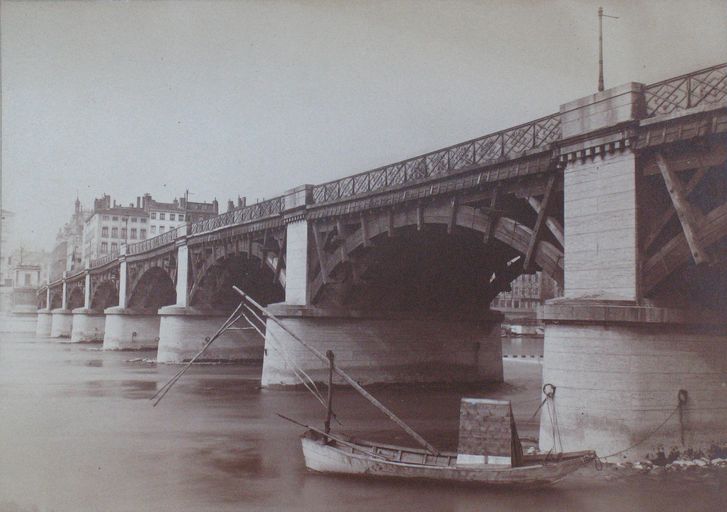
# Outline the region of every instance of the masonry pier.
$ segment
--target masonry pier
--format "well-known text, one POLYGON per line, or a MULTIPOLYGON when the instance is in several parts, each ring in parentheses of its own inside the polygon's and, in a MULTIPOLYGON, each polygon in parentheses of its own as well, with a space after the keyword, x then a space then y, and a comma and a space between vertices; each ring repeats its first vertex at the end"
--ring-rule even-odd
POLYGON ((36 335, 40 337, 48 337, 51 335, 52 321, 52 311, 48 308, 38 309, 37 314, 36 335))
POLYGON ((70 342, 102 342, 104 339, 105 323, 106 318, 103 311, 99 311, 83 307, 72 310, 73 316, 71 338, 70 342))
MULTIPOLYGON (((287 328, 323 353, 330 349, 334 352, 337 363, 362 384, 379 383, 468 383, 501 382, 503 377, 500 331, 500 317, 496 315, 479 320, 443 318, 435 315, 366 313, 361 311, 324 310, 311 307, 276 304, 267 307, 287 328)), ((275 387, 301 385, 294 372, 302 368, 314 381, 325 382, 329 371, 324 364, 274 322, 268 319, 266 325, 265 353, 262 376, 262 386, 275 387)))
POLYGON ((103 350, 127 350, 154 349, 158 347, 160 327, 160 318, 157 314, 157 310, 125 308, 117 306, 103 310, 106 317, 104 331, 103 350))
MULTIPOLYGON (((714 271, 705 266, 691 268, 692 278, 667 277, 670 261, 677 259, 666 251, 678 247, 685 260, 689 258, 691 241, 683 213, 698 208, 674 196, 681 180, 670 175, 668 167, 661 165, 668 195, 659 176, 647 183, 645 163, 652 152, 638 158, 634 146, 654 142, 652 137, 639 142, 629 130, 643 114, 643 85, 630 83, 561 106, 562 138, 560 150, 564 169, 565 277, 564 298, 548 301, 541 314, 545 325, 543 382, 557 387, 554 402, 559 430, 555 430, 548 415, 541 415, 540 448, 547 451, 555 445, 554 433, 565 450, 594 449, 602 456, 617 454, 611 461, 641 459, 659 450, 708 448, 711 443, 727 441, 727 395, 724 384, 727 373, 727 319, 723 313, 689 305, 684 299, 694 278, 714 271), (668 205, 670 194, 685 233, 676 222, 671 232, 674 238, 653 256, 649 256, 646 239, 656 240, 665 223, 646 220, 641 205, 646 194, 654 198, 659 193, 668 205), (645 226, 654 232, 645 237, 645 226)), ((697 266, 705 256, 691 249, 697 266)), ((674 212, 670 209, 660 215, 668 221, 674 212)))
MULTIPOLYGON (((165 306, 159 310, 160 324, 157 362, 178 363, 189 360, 202 349, 205 343, 222 325, 225 320, 229 317, 229 313, 210 309, 174 306, 165 306)), ((245 321, 236 323, 231 330, 227 331, 214 341, 201 357, 199 361, 232 361, 261 362, 263 358, 263 350, 264 342, 260 335, 250 328, 246 330, 238 330, 245 327, 245 321)))

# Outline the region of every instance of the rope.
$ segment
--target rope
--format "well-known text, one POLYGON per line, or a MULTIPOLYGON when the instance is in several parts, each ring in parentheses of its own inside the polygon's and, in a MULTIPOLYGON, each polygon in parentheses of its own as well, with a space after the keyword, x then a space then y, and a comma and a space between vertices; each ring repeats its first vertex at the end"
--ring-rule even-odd
POLYGON ((686 390, 680 389, 677 396, 678 400, 678 404, 664 420, 653 430, 647 435, 639 441, 626 448, 605 456, 599 457, 602 460, 622 454, 640 445, 646 441, 659 431, 663 426, 667 424, 672 417, 678 412, 679 413, 680 429, 680 437, 683 446, 684 444, 684 432, 683 411, 686 405, 688 398, 688 394, 686 390))

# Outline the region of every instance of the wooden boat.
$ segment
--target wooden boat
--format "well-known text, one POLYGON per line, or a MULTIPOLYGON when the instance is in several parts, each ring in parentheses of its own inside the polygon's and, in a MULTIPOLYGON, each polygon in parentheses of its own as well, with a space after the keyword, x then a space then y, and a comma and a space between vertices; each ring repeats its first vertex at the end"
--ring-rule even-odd
MULTIPOLYGON (((597 457, 594 451, 585 451, 532 455, 523 454, 510 402, 481 399, 463 399, 460 423, 460 449, 463 453, 443 452, 438 450, 374 397, 349 375, 334 363, 334 354, 330 350, 324 354, 289 330, 282 322, 238 288, 233 287, 243 300, 241 304, 254 318, 263 323, 261 313, 266 316, 329 367, 327 412, 323 431, 278 414, 282 418, 307 429, 301 439, 305 465, 309 470, 321 473, 375 477, 419 479, 501 486, 507 485, 540 486, 555 483, 597 457), (421 445, 423 449, 404 447, 351 439, 340 434, 331 434, 333 378, 335 372, 421 445), (476 407, 482 407, 485 411, 478 411, 476 407)), ((261 331, 247 314, 241 314, 262 336, 261 331)))
POLYGON ((302 446, 306 467, 310 470, 322 473, 378 477, 433 480, 499 486, 541 486, 553 484, 595 459, 597 455, 592 451, 580 451, 547 456, 542 454, 522 456, 522 465, 514 467, 494 464, 457 465, 458 454, 453 452, 433 454, 421 449, 382 444, 328 436, 310 428, 302 437, 302 446))

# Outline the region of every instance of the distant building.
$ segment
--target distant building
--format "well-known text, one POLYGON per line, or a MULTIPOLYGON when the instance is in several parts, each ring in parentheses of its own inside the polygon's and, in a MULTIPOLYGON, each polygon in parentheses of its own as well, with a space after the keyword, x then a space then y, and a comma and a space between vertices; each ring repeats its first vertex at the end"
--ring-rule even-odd
POLYGON ((11 259, 10 256, 14 249, 13 242, 14 244, 15 215, 13 212, 3 209, 1 211, 0 236, 0 286, 12 286, 12 278, 10 270, 11 259))
POLYGON ((218 215, 218 203, 216 199, 210 203, 204 202, 192 202, 186 197, 175 199, 170 203, 165 203, 154 200, 151 195, 147 193, 142 198, 141 204, 144 209, 149 215, 149 221, 150 237, 153 237, 187 223, 192 223, 218 215))
POLYGON ((511 283, 511 291, 503 291, 491 302, 491 308, 505 313, 504 324, 517 325, 535 325, 537 321, 537 309, 545 301, 552 298, 562 296, 564 290, 551 278, 542 272, 537 272, 533 274, 522 274, 511 283))
POLYGON ((135 206, 132 202, 129 206, 123 206, 111 200, 109 195, 105 194, 100 198, 94 199, 94 209, 85 220, 83 231, 83 263, 108 255, 118 254, 121 244, 134 243, 149 237, 148 228, 148 214, 141 206, 139 197, 135 206))
POLYGON ((86 218, 83 229, 82 254, 83 261, 87 262, 104 256, 118 254, 121 244, 130 244, 157 236, 181 225, 216 216, 218 212, 218 204, 215 199, 211 203, 201 202, 190 202, 185 198, 175 199, 170 203, 164 203, 155 200, 147 193, 136 198, 136 202, 124 207, 114 201, 106 193, 100 198, 94 200, 94 208, 86 218))
POLYGON ((59 231, 56 237, 56 243, 50 257, 49 276, 51 281, 54 281, 62 276, 64 271, 75 272, 83 267, 83 233, 85 221, 90 212, 84 211, 78 198, 75 202, 74 212, 70 219, 59 231))

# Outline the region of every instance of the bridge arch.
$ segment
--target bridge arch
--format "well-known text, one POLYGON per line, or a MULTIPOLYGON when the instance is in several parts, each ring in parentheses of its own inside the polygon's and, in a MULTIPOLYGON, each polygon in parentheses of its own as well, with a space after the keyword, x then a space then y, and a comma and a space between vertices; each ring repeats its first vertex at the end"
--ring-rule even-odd
POLYGON ((68 297, 67 304, 67 308, 71 310, 84 307, 84 302, 85 300, 84 295, 84 291, 81 287, 77 286, 73 286, 69 292, 68 297))
POLYGON ((173 278, 168 271, 158 266, 152 266, 137 276, 130 288, 130 292, 127 305, 129 308, 150 309, 158 309, 164 306, 176 303, 176 294, 175 283, 173 278))
POLYGON ((53 310, 54 309, 58 309, 62 307, 62 289, 51 289, 49 309, 53 310))
MULTIPOLYGON (((463 205, 454 209, 450 203, 439 202, 397 212, 379 211, 354 221, 354 229, 340 237, 339 231, 347 231, 345 224, 340 222, 334 227, 329 226, 325 239, 318 244, 326 244, 326 251, 321 251, 323 271, 320 264, 313 269, 312 296, 314 303, 327 303, 344 288, 344 295, 355 294, 356 282, 367 285, 366 273, 376 267, 379 274, 384 266, 380 260, 384 257, 392 270, 384 273, 389 283, 401 285, 407 280, 420 282, 405 293, 415 292, 424 306, 432 307, 446 303, 458 307, 485 308, 496 294, 509 286, 509 282, 523 272, 522 262, 534 232, 531 228, 509 217, 493 215, 475 207, 463 205), (459 298, 457 289, 467 292, 459 298), (413 262, 415 270, 408 268, 413 262)), ((540 240, 534 252, 534 263, 559 283, 563 282, 563 251, 547 240, 540 240)), ((408 302, 405 296, 397 294, 396 302, 408 302)), ((382 279, 373 278, 380 286, 382 279)), ((385 300, 382 294, 376 301, 385 300)), ((398 287, 385 285, 390 290, 398 287)))
POLYGON ((119 297, 118 288, 115 281, 105 280, 94 286, 91 300, 90 309, 102 311, 106 308, 117 306, 119 297))
POLYGON ((260 303, 267 304, 284 300, 285 269, 275 272, 278 267, 278 257, 274 252, 263 251, 261 243, 254 243, 250 252, 229 253, 218 257, 213 251, 192 263, 196 266, 190 292, 190 305, 196 307, 211 307, 217 309, 231 310, 239 301, 239 297, 232 288, 233 285, 238 286, 260 303))

